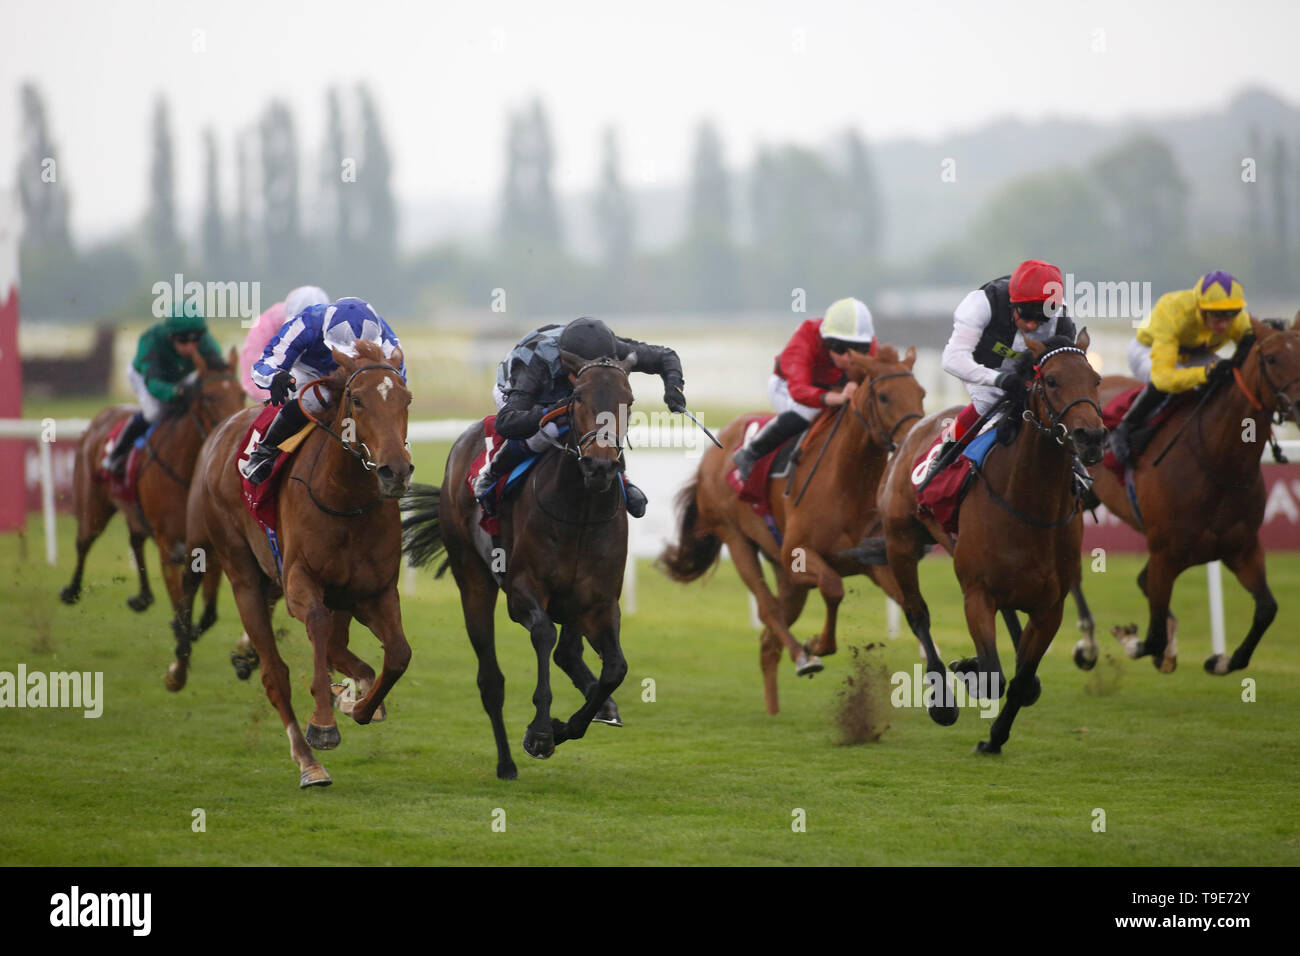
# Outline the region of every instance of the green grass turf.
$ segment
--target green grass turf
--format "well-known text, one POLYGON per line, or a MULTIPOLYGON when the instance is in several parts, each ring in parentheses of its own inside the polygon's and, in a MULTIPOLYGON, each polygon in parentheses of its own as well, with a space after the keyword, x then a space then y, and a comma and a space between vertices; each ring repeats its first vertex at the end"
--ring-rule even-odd
MULTIPOLYGON (((528 638, 499 611, 498 645, 507 681, 506 721, 520 778, 510 783, 495 779, 495 753, 453 584, 422 573, 415 594, 404 597, 404 623, 414 649, 412 665, 389 699, 390 720, 363 728, 341 717, 342 747, 321 755, 336 783, 303 793, 282 729, 257 680, 238 682, 226 658, 239 629, 227 585, 222 587, 220 622, 195 648, 189 685, 174 696, 161 683, 172 645, 164 601, 138 616, 124 606, 135 585, 119 518, 91 554, 82 601, 71 608, 56 600, 71 571, 73 522, 60 518, 60 567, 46 567, 35 521, 25 557, 15 536, 0 537, 0 669, 103 671, 106 700, 99 720, 68 710, 0 710, 0 864, 133 864, 1288 864, 1300 863, 1296 726, 1300 713, 1300 656, 1294 629, 1300 557, 1273 556, 1268 564, 1283 609, 1247 673, 1257 681, 1257 702, 1242 702, 1241 674, 1215 679, 1199 668, 1209 649, 1203 570, 1193 570, 1178 582, 1181 664, 1172 677, 1122 657, 1108 636, 1097 671, 1082 674, 1070 662, 1073 613, 1042 664, 1043 697, 1020 716, 1002 757, 971 754, 990 724, 969 708, 954 727, 938 728, 920 709, 891 709, 880 743, 838 747, 831 713, 850 664, 848 645, 883 640, 888 669, 910 671, 919 658, 912 637, 884 638, 882 596, 858 578, 841 612, 841 651, 815 679, 797 679, 788 660, 781 663, 782 714, 763 713, 756 641, 741 584, 729 564, 704 583, 676 586, 642 563, 638 614, 625 617, 622 638, 631 669, 618 698, 626 727, 593 726, 584 740, 565 742, 548 762, 532 760, 518 746, 529 719, 535 663, 528 638), (193 809, 206 810, 206 832, 192 832, 193 809), (806 833, 791 831, 794 809, 806 811, 806 833), (1106 811, 1106 833, 1092 831, 1095 808, 1106 811), (505 810, 505 833, 491 829, 496 808, 505 810), (655 702, 641 700, 646 678, 655 680, 655 702)), ((1100 625, 1144 619, 1134 559, 1113 557, 1105 574, 1084 572, 1100 625)), ((970 653, 950 562, 929 558, 921 576, 945 659, 970 653)), ((300 721, 309 713, 309 650, 303 627, 276 611, 300 721)), ((1233 647, 1250 619, 1249 598, 1228 578, 1226 600, 1233 647)), ((565 719, 579 705, 577 691, 554 668, 555 714, 565 719)), ((820 627, 820 601, 814 596, 796 633, 808 637, 820 627)), ((378 664, 378 644, 354 624, 353 647, 378 664)), ((149 546, 150 571, 157 587, 156 554, 149 546)))

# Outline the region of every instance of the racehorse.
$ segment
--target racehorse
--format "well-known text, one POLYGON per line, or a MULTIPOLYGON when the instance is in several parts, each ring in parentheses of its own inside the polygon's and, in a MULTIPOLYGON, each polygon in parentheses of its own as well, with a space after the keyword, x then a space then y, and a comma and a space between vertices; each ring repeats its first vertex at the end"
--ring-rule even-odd
MULTIPOLYGON (((1213 654, 1204 662, 1205 671, 1219 676, 1247 667, 1257 645, 1277 613, 1277 603, 1268 586, 1259 533, 1265 512, 1266 492, 1260 462, 1270 426, 1292 416, 1300 425, 1300 313, 1288 331, 1251 319, 1255 343, 1239 350, 1240 362, 1232 383, 1205 395, 1201 404, 1183 406, 1162 423, 1137 463, 1134 477, 1140 517, 1135 514, 1124 486, 1107 467, 1093 467, 1094 491, 1111 512, 1146 537, 1150 557, 1137 580, 1148 601, 1150 614, 1146 639, 1114 629, 1130 658, 1151 656, 1156 667, 1167 674, 1176 668, 1176 649, 1170 633, 1176 622, 1168 608, 1175 578, 1188 568, 1216 560, 1223 562, 1252 596, 1255 608, 1248 634, 1232 655, 1213 654)), ((1091 621, 1080 587, 1076 592, 1085 636, 1076 645, 1074 660, 1079 667, 1090 670, 1098 656, 1091 621)), ((1110 375, 1101 382, 1103 402, 1144 383, 1110 375)))
POLYGON ((979 752, 999 753, 1019 709, 1036 703, 1042 689, 1035 670, 1060 625, 1065 598, 1080 576, 1081 504, 1074 487, 1073 455, 1076 450, 1087 465, 1102 459, 1104 434, 1097 397, 1099 378, 1085 356, 1091 340, 1084 329, 1076 341, 1056 336, 1043 345, 1030 339, 1019 369, 1031 383, 1020 414, 1020 430, 1008 447, 990 449, 959 512, 960 532, 955 542, 931 514, 918 514, 912 466, 959 407, 934 414, 917 423, 892 459, 878 491, 886 557, 903 595, 903 612, 925 651, 931 695, 926 705, 931 718, 945 727, 957 721, 957 708, 945 694, 948 677, 930 634, 929 609, 918 587, 917 562, 931 538, 953 554, 954 568, 964 596, 966 618, 978 655, 952 665, 958 674, 977 673, 1007 700, 979 752), (996 617, 1001 610, 1017 653, 1015 676, 1006 689, 996 647, 996 617), (1027 611, 1029 619, 1022 635, 1016 611, 1027 611))
MULTIPOLYGON (((312 751, 337 747, 342 739, 330 706, 343 696, 332 691, 331 668, 336 668, 355 681, 362 700, 346 700, 345 709, 359 725, 383 718, 382 701, 409 664, 410 648, 402 628, 398 593, 401 529, 397 498, 408 488, 413 468, 406 442, 410 394, 398 373, 403 357, 398 349, 386 360, 378 346, 358 340, 355 357, 333 350, 338 369, 322 383, 336 399, 332 422, 321 419, 285 465, 277 507, 277 535, 284 565, 280 568, 266 536, 244 504, 238 461, 241 445, 259 410, 250 409, 225 421, 203 447, 188 500, 188 547, 216 556, 231 583, 242 622, 261 660, 263 685, 286 730, 303 788, 333 782, 312 751), (311 692, 316 704, 304 736, 292 711, 287 667, 279 654, 271 625, 270 607, 283 594, 289 614, 304 622, 315 653, 311 692), (348 628, 353 617, 369 628, 384 646, 383 664, 378 681, 372 668, 348 649, 348 628)), ((192 600, 202 575, 190 568, 184 576, 181 625, 174 662, 168 670, 168 688, 175 691, 184 685, 189 659, 188 623, 192 600)))
MULTIPOLYGON (((133 501, 114 496, 100 463, 107 438, 115 426, 138 409, 122 404, 100 411, 81 438, 76 455, 74 475, 74 503, 77 519, 77 563, 72 579, 59 596, 70 605, 79 600, 85 561, 90 549, 116 511, 123 510, 139 581, 139 593, 128 599, 127 605, 137 613, 146 610, 154 602, 143 555, 143 541, 152 536, 159 550, 162 575, 174 611, 180 604, 182 567, 191 560, 185 549, 185 498, 203 439, 222 421, 243 407, 244 396, 233 371, 209 371, 200 353, 195 355, 196 382, 184 390, 185 401, 163 417, 144 440, 144 456, 137 470, 133 501)), ((197 633, 207 630, 216 620, 216 594, 221 575, 215 574, 204 589, 205 609, 197 633)), ((237 354, 232 347, 228 359, 233 370, 237 354)))
POLYGON ((459 589, 467 632, 478 659, 478 682, 482 704, 490 719, 497 748, 497 777, 517 778, 503 721, 504 681, 495 652, 494 613, 499 591, 505 590, 510 618, 528 631, 537 657, 537 680, 533 700, 536 712, 523 737, 523 750, 533 758, 548 759, 562 741, 583 738, 593 719, 619 723, 610 696, 626 676, 627 664, 620 645, 620 598, 627 552, 627 514, 620 480, 623 431, 632 396, 627 373, 631 361, 588 360, 562 351, 563 368, 577 380, 568 402, 547 416, 568 421, 561 448, 546 453, 532 467, 518 493, 501 504, 499 543, 479 527, 480 507, 466 481, 467 472, 484 446, 484 427, 476 423, 461 435, 450 452, 441 489, 426 488, 405 500, 404 549, 411 563, 419 567, 445 548, 446 558, 459 589), (554 648, 556 662, 584 696, 584 704, 565 722, 551 718, 550 654, 554 648), (585 635, 602 660, 599 679, 582 662, 582 640, 585 635), (492 553, 504 558, 503 571, 492 553))
POLYGON ((779 713, 777 674, 783 643, 801 676, 822 670, 818 655, 835 654, 837 612, 844 595, 843 577, 865 573, 895 601, 902 597, 888 567, 863 565, 851 552, 877 524, 876 489, 890 452, 922 415, 925 391, 912 375, 916 349, 910 348, 901 360, 893 346, 884 345, 875 358, 851 351, 850 378, 861 384, 829 425, 813 426, 802 450, 792 479, 772 478, 767 491, 781 540, 729 484, 733 452, 742 444, 747 416, 734 420, 720 433, 724 449, 707 448, 693 481, 684 487, 676 500, 680 515, 678 539, 661 553, 660 566, 674 580, 685 583, 699 578, 715 564, 725 543, 743 581, 754 595, 764 628, 759 642, 767 713, 779 713), (804 646, 790 633, 813 587, 818 588, 827 608, 823 631, 804 646), (773 567, 777 583, 777 596, 770 591, 758 558, 761 552, 773 567), (791 497, 777 492, 777 482, 786 482, 791 497))

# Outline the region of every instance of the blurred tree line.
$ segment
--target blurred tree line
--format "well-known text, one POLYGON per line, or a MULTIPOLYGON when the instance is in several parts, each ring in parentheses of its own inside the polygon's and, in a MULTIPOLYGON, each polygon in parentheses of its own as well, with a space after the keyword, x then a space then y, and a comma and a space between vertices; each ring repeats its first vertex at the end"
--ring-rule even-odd
POLYGON ((315 170, 303 161, 293 112, 284 102, 271 100, 254 123, 223 144, 211 127, 202 132, 203 205, 198 233, 188 243, 177 225, 173 141, 167 101, 159 96, 152 115, 148 207, 138 228, 110 241, 78 249, 68 228, 69 198, 41 95, 30 83, 20 88, 24 134, 17 180, 26 223, 21 248, 25 312, 31 316, 147 317, 153 283, 181 271, 188 279, 262 281, 264 308, 295 284, 321 284, 334 294, 362 294, 394 316, 426 315, 445 304, 487 309, 503 289, 510 315, 789 308, 794 289, 805 290, 810 312, 842 294, 867 294, 883 285, 969 285, 1008 271, 1024 257, 1047 257, 1082 279, 1150 279, 1156 292, 1183 287, 1208 268, 1230 268, 1253 290, 1300 290, 1300 167, 1280 134, 1270 148, 1255 131, 1252 151, 1259 167, 1241 175, 1248 217, 1209 236, 1193 235, 1188 226, 1189 187, 1167 143, 1141 134, 1083 163, 1017 177, 987 201, 963 233, 917 261, 885 263, 881 250, 893 214, 873 166, 871 151, 858 132, 846 131, 823 152, 792 145, 761 146, 750 168, 734 175, 716 124, 704 121, 695 130, 684 230, 674 244, 651 252, 639 246, 635 199, 627 185, 618 133, 607 127, 599 138, 600 167, 589 210, 600 252, 595 262, 572 253, 554 184, 557 158, 547 111, 537 100, 506 117, 505 166, 491 248, 479 252, 451 241, 408 253, 400 248, 392 160, 379 111, 367 86, 325 93, 326 129, 315 170), (227 190, 220 177, 222 147, 232 151, 236 182, 227 190))

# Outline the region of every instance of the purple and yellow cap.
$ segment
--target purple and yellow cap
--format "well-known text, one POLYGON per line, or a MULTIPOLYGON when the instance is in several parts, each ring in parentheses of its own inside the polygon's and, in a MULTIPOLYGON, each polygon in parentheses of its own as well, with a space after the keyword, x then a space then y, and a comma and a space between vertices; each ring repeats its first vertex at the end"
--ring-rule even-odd
POLYGON ((1208 273, 1198 280, 1194 288, 1197 307, 1205 311, 1237 312, 1245 308, 1244 288, 1237 278, 1222 270, 1208 273))

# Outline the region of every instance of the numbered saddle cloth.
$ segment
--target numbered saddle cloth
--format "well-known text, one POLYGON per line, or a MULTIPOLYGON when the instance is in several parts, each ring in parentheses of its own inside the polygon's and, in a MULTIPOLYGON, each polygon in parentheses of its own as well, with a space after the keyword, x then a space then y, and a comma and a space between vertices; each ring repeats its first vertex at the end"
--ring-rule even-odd
POLYGON ((278 545, 275 539, 278 490, 284 468, 291 459, 293 453, 316 425, 311 422, 290 438, 278 445, 282 453, 277 457, 271 475, 259 485, 252 485, 242 474, 243 466, 280 410, 275 406, 267 406, 257 416, 246 434, 238 460, 241 471, 241 484, 243 497, 250 513, 266 532, 279 561, 278 545))
POLYGON ((126 464, 121 478, 108 470, 109 460, 121 434, 131 419, 130 414, 115 424, 107 435, 98 460, 100 479, 108 482, 110 496, 132 504, 136 499, 136 486, 139 470, 145 454, 144 445, 156 427, 157 423, 150 426, 146 433, 135 441, 128 454, 126 464))
MULTIPOLYGON (((935 476, 917 498, 918 512, 931 514, 950 535, 957 536, 959 508, 975 476, 975 469, 982 464, 989 450, 997 440, 996 428, 989 428, 968 443, 959 455, 954 458, 945 469, 935 476)), ((917 487, 923 481, 933 459, 939 452, 943 435, 939 434, 921 457, 916 458, 911 474, 912 486, 917 487)))
MULTIPOLYGON (((507 440, 495 431, 495 414, 484 418, 482 423, 484 435, 483 447, 473 461, 466 475, 466 483, 472 493, 477 478, 487 466, 488 459, 494 455, 507 440)), ((509 475, 499 480, 490 494, 495 496, 495 502, 499 513, 500 504, 508 495, 516 490, 523 476, 542 455, 532 454, 513 469, 509 475)), ((490 515, 481 510, 480 525, 484 531, 493 536, 500 534, 497 514, 490 515)), ((561 434, 566 430, 566 426, 561 426, 559 430, 561 434)))

